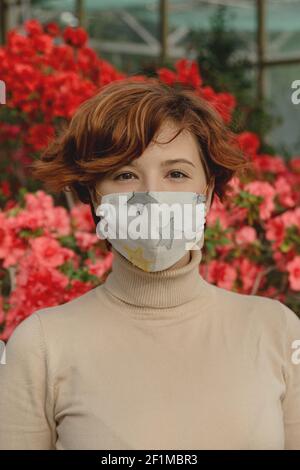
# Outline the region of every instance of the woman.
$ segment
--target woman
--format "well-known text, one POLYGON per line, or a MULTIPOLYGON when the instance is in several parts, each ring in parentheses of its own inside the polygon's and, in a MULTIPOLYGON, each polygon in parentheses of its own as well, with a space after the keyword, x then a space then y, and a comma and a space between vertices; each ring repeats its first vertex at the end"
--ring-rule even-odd
MULTIPOLYGON (((162 240, 123 240, 110 236, 106 241, 114 254, 112 270, 104 284, 65 304, 37 311, 18 325, 7 344, 6 365, 0 369, 0 448, 9 449, 300 449, 300 369, 294 347, 300 339, 300 322, 295 313, 279 301, 259 296, 237 294, 210 284, 199 273, 204 234, 199 224, 197 249, 183 249, 183 244, 169 236, 170 246, 166 248, 162 240)), ((80 106, 67 129, 52 144, 36 167, 36 173, 54 192, 69 188, 76 192, 82 202, 90 203, 96 223, 106 219, 106 230, 113 221, 103 212, 96 215, 97 208, 104 199, 112 201, 115 209, 116 196, 126 195, 125 209, 133 196, 143 210, 171 195, 181 208, 182 200, 193 201, 199 197, 208 212, 215 192, 222 201, 226 195, 227 184, 233 176, 247 166, 247 162, 234 144, 231 133, 207 103, 187 88, 172 88, 153 80, 143 83, 128 79, 110 84, 80 106)))

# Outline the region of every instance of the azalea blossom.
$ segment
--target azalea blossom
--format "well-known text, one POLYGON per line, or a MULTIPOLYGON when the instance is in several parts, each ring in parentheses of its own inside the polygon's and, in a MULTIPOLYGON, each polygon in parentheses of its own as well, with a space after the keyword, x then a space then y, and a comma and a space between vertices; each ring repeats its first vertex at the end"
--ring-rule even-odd
MULTIPOLYGON (((1 79, 5 81, 8 91, 6 110, 10 119, 0 119, 0 133, 1 153, 6 171, 5 177, 0 180, 0 281, 7 288, 0 291, 0 339, 7 340, 17 325, 36 310, 65 303, 101 284, 112 268, 113 253, 107 251, 97 236, 90 206, 75 200, 72 207, 57 201, 43 190, 24 189, 24 182, 30 179, 30 163, 44 151, 62 123, 68 123, 78 106, 108 83, 125 78, 126 74, 118 70, 89 47, 87 33, 81 28, 68 27, 62 30, 53 22, 43 25, 34 19, 26 22, 24 35, 15 30, 8 31, 6 44, 0 48, 1 79), (22 198, 17 192, 22 189, 22 198)), ((234 175, 228 183, 228 198, 222 203, 216 194, 207 216, 203 257, 199 270, 208 281, 222 288, 248 294, 253 293, 273 297, 284 302, 300 291, 300 157, 296 156, 287 162, 282 156, 260 153, 260 138, 254 133, 246 130, 235 136, 235 142, 248 157, 253 165, 253 176, 244 179, 234 175), (250 219, 252 208, 256 215, 255 220, 250 219), (255 203, 255 196, 260 196, 261 202, 255 203)), ((196 95, 210 103, 226 123, 230 124, 237 102, 232 93, 218 92, 202 81, 201 68, 196 61, 180 58, 172 68, 163 67, 156 70, 157 79, 169 85, 183 84, 193 88, 196 95)), ((132 78, 137 81, 152 80, 146 76, 137 74, 132 78)))

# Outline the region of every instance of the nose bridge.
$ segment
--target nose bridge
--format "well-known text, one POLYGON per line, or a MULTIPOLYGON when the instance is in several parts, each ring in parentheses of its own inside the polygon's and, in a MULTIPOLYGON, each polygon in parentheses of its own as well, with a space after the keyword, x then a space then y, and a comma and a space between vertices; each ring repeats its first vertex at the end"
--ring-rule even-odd
POLYGON ((155 168, 151 168, 144 172, 143 176, 140 181, 139 186, 139 191, 158 191, 163 189, 161 186, 160 179, 155 168))

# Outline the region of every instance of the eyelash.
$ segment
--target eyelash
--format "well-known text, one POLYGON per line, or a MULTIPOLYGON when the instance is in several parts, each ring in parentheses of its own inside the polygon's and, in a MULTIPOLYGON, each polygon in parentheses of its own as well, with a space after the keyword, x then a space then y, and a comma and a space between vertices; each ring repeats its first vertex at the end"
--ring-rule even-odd
MULTIPOLYGON (((180 170, 171 170, 169 173, 169 174, 174 173, 179 173, 185 178, 190 178, 187 175, 180 170)), ((112 179, 117 180, 119 180, 119 178, 120 176, 129 174, 134 176, 134 174, 130 172, 124 172, 117 175, 112 179)), ((174 178, 177 179, 182 179, 181 177, 179 178, 174 178)), ((128 179, 130 179, 131 178, 126 178, 125 180, 128 179)), ((120 180, 122 181, 124 181, 124 180, 120 180)))

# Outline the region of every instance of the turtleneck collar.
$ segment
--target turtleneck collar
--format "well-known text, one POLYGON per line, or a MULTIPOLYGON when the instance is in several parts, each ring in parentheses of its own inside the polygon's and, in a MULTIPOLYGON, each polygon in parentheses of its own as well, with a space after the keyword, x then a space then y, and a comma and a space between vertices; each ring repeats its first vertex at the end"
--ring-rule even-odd
POLYGON ((155 272, 148 272, 144 271, 133 264, 125 257, 112 247, 113 259, 111 272, 108 276, 104 284, 104 288, 114 296, 128 304, 136 306, 144 307, 165 308, 178 306, 206 293, 210 284, 199 274, 199 266, 202 256, 202 250, 191 250, 191 258, 187 264, 178 268, 171 268, 166 270, 155 272))

